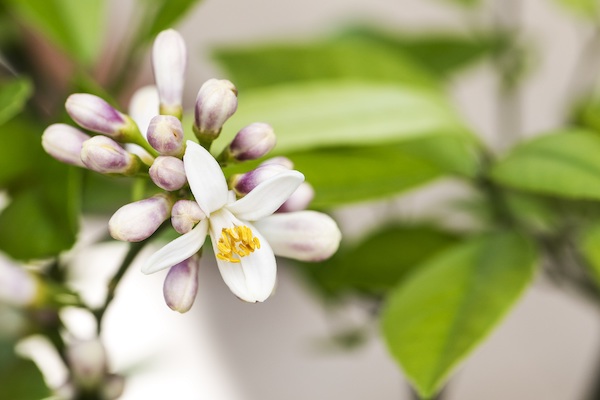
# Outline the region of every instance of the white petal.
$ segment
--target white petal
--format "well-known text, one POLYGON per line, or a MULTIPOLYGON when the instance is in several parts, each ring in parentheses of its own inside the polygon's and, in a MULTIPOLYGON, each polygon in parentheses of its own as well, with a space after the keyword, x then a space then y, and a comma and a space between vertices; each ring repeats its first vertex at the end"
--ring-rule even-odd
POLYGON ((130 101, 128 110, 131 117, 136 123, 143 136, 146 137, 148 127, 152 118, 159 114, 159 100, 157 88, 152 85, 148 85, 137 90, 133 95, 130 101))
POLYGON ((220 166, 211 154, 201 146, 193 141, 187 141, 187 146, 183 160, 188 182, 196 200, 203 212, 208 215, 224 206, 228 199, 228 189, 226 181, 220 166))
POLYGON ((245 225, 251 228, 254 235, 259 239, 261 247, 249 255, 241 258, 241 263, 231 263, 217 258, 217 263, 224 282, 237 297, 248 302, 262 302, 270 296, 275 286, 276 278, 276 261, 272 250, 265 238, 249 223, 238 220, 224 209, 211 217, 210 233, 215 255, 220 251, 216 247, 222 228, 231 227, 235 225, 245 225))
POLYGON ((166 245, 148 258, 142 268, 143 274, 150 274, 175 265, 195 254, 203 246, 208 230, 208 221, 204 219, 192 230, 186 234, 179 237, 166 245))
POLYGON ((237 217, 244 220, 255 221, 270 215, 278 209, 295 191, 304 180, 304 176, 300 172, 293 170, 285 170, 273 177, 261 183, 257 186, 244 197, 226 207, 237 217))
POLYGON ((319 212, 311 211, 301 211, 289 213, 275 214, 256 222, 255 226, 269 242, 275 254, 303 261, 320 261, 329 257, 338 249, 341 238, 341 233, 335 221, 327 215, 319 212))

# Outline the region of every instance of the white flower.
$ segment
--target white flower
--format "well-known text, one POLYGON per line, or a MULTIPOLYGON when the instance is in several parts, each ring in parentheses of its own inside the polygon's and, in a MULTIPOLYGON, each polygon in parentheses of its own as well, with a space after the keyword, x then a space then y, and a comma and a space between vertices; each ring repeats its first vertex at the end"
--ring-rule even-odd
POLYGON ((304 176, 297 171, 287 170, 261 183, 244 197, 236 201, 232 193, 228 190, 225 178, 219 165, 209 152, 194 142, 188 141, 184 159, 185 170, 191 190, 202 211, 207 217, 201 220, 194 229, 166 245, 148 259, 142 269, 147 275, 173 266, 197 253, 204 243, 206 235, 210 235, 219 270, 225 282, 236 296, 248 302, 264 301, 270 296, 275 285, 276 264, 273 250, 269 244, 271 238, 256 229, 253 223, 258 220, 265 232, 274 232, 279 238, 272 238, 279 248, 285 248, 287 254, 300 259, 321 259, 330 256, 337 248, 341 235, 335 223, 325 214, 310 212, 304 215, 300 225, 296 219, 286 219, 283 214, 279 216, 271 216, 303 182, 304 176), (319 235, 320 242, 310 237, 320 228, 324 229, 319 235))

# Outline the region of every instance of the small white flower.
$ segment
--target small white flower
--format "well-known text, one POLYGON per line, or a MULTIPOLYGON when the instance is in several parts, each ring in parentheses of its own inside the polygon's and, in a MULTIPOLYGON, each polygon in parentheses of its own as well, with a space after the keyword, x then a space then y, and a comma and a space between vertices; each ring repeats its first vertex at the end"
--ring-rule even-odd
POLYGON ((274 241, 282 248, 294 248, 294 252, 286 252, 297 258, 326 258, 336 250, 341 236, 335 222, 322 213, 307 213, 303 225, 294 220, 287 221, 280 216, 271 222, 271 216, 304 181, 304 176, 296 170, 285 171, 261 183, 244 197, 236 201, 232 193, 228 190, 225 178, 219 165, 211 154, 196 143, 188 141, 184 159, 184 165, 190 187, 201 210, 207 217, 201 220, 191 231, 169 243, 149 258, 142 268, 143 273, 149 274, 172 266, 194 255, 203 245, 206 235, 210 235, 219 270, 225 282, 236 296, 248 302, 264 301, 270 296, 275 285, 276 264, 273 250, 269 244, 270 238, 255 228, 254 221, 260 221, 265 231, 274 232, 282 237, 274 241), (319 237, 325 237, 328 244, 324 247, 306 236, 314 233, 314 226, 324 227, 319 237), (316 255, 320 248, 324 252, 316 255), (287 240, 285 247, 281 242, 287 240), (323 223, 324 219, 332 223, 323 223), (306 232, 306 226, 312 227, 306 232))

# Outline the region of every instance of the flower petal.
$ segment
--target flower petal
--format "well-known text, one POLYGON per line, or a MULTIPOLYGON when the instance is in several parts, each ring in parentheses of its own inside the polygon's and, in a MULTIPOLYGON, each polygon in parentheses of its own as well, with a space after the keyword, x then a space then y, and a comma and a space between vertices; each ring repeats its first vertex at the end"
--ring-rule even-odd
POLYGON ((142 273, 147 274, 154 273, 163 269, 171 267, 194 255, 203 245, 208 231, 208 221, 204 219, 192 230, 186 234, 179 237, 166 245, 148 258, 142 268, 142 273))
POLYGON ((211 154, 198 144, 192 141, 187 141, 187 146, 183 160, 188 182, 196 200, 203 212, 208 215, 224 206, 228 199, 228 189, 226 181, 220 166, 211 154))
POLYGON ((223 280, 234 294, 239 298, 248 302, 262 302, 270 296, 275 286, 276 278, 276 261, 272 250, 265 238, 249 223, 239 220, 227 211, 223 210, 211 216, 210 232, 215 254, 219 252, 216 246, 220 237, 222 229, 239 225, 245 225, 252 229, 253 235, 259 239, 261 246, 247 256, 241 258, 239 263, 231 263, 217 258, 217 263, 223 280))
POLYGON ((338 249, 341 238, 341 233, 335 221, 327 215, 319 212, 311 211, 300 211, 288 213, 276 214, 255 222, 255 226, 271 245, 275 254, 303 261, 320 261, 329 257, 338 249))
POLYGON ((286 170, 266 180, 257 186, 245 196, 227 207, 237 217, 244 220, 255 221, 272 214, 290 197, 304 180, 304 175, 297 171, 293 170, 286 170))

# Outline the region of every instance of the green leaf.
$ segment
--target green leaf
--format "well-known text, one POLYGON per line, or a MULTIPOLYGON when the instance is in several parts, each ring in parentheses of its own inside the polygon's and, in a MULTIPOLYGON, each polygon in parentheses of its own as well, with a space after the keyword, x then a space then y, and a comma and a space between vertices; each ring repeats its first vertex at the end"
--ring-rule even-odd
POLYGON ((394 226, 386 227, 370 235, 357 245, 349 248, 344 247, 331 258, 323 262, 316 264, 304 263, 300 265, 302 272, 308 274, 310 280, 327 294, 340 294, 348 292, 363 292, 377 294, 383 294, 395 286, 413 271, 420 263, 456 242, 456 237, 451 234, 429 226, 394 226))
POLYGON ((580 238, 578 239, 577 244, 579 250, 586 260, 587 261, 597 285, 600 285, 600 223, 596 222, 586 227, 583 231, 580 238))
POLYGON ((322 147, 378 145, 431 135, 457 135, 470 138, 469 132, 443 95, 434 92, 397 85, 372 84, 361 82, 343 82, 332 81, 275 86, 245 91, 239 95, 240 108, 227 124, 226 129, 217 143, 224 147, 241 128, 255 121, 267 121, 274 127, 278 140, 276 151, 282 153, 322 147))
POLYGON ((382 314, 382 328, 384 337, 393 356, 401 365, 408 378, 424 398, 429 398, 436 393, 458 363, 463 359, 489 334, 520 296, 532 279, 536 257, 533 246, 523 237, 509 233, 493 233, 464 242, 438 255, 418 268, 417 272, 398 286, 388 298, 382 314))
POLYGON ((340 39, 303 45, 299 44, 271 45, 256 48, 224 49, 217 51, 215 55, 217 59, 224 67, 238 88, 242 90, 257 87, 296 82, 335 79, 349 79, 382 82, 402 83, 407 86, 436 88, 438 83, 430 73, 400 48, 392 49, 384 42, 354 35, 340 39))
POLYGON ((2 398, 14 400, 37 400, 45 398, 51 394, 50 391, 46 385, 42 375, 36 365, 30 360, 21 358, 14 353, 12 343, 4 342, 0 342, 0 388, 2 388, 2 398))
POLYGON ((163 30, 171 28, 200 1, 198 0, 140 0, 140 8, 147 10, 148 16, 143 22, 144 38, 151 41, 157 34, 163 30))
POLYGON ((89 65, 94 62, 101 48, 102 36, 105 31, 103 28, 105 15, 105 0, 30 0, 26 1, 14 0, 7 0, 8 5, 14 14, 31 28, 38 31, 81 63, 89 65))
POLYGON ((481 0, 439 0, 446 2, 455 4, 461 6, 471 8, 478 6, 481 4, 481 0))
POLYGON ((597 0, 553 0, 561 6, 577 15, 588 18, 593 19, 598 15, 599 8, 599 4, 597 0))
POLYGON ((543 136, 522 144, 511 151, 507 157, 495 165, 492 170, 492 177, 499 183, 519 189, 568 198, 579 199, 600 199, 600 138, 596 134, 581 130, 570 130, 543 136))
POLYGON ((314 188, 317 194, 311 206, 319 208, 330 207, 337 205, 388 197, 422 185, 449 173, 449 171, 441 168, 435 162, 423 156, 412 155, 405 150, 405 143, 392 145, 357 148, 350 147, 342 148, 329 148, 303 152, 286 154, 294 163, 296 168, 304 174, 307 180, 314 188))
POLYGON ((5 123, 19 113, 20 113, 33 91, 31 81, 25 78, 19 78, 0 85, 0 125, 5 123))
POLYGON ((7 145, 0 147, 0 180, 12 201, 0 214, 0 250, 17 259, 27 259, 49 257, 72 246, 78 228, 79 192, 79 177, 75 169, 61 164, 44 153, 40 144, 42 128, 26 117, 12 118, 12 120, 0 127, 0 140, 7 145))

